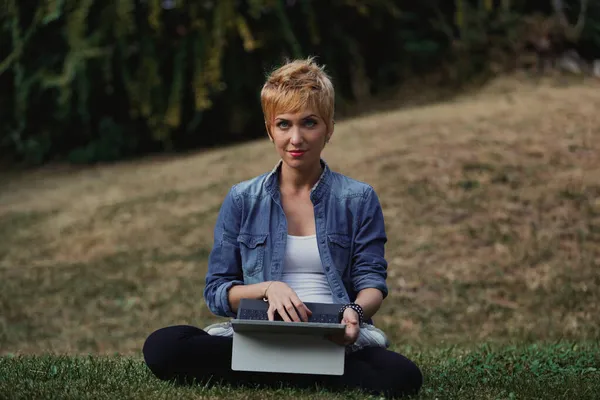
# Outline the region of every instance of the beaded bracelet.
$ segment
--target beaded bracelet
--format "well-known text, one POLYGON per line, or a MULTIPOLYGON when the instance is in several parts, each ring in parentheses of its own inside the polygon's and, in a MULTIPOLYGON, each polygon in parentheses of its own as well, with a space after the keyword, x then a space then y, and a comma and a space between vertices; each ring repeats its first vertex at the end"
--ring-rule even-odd
POLYGON ((348 303, 341 307, 341 308, 338 315, 339 321, 341 322, 343 318, 343 314, 346 309, 350 308, 357 312, 359 319, 359 325, 363 323, 363 318, 364 314, 363 310, 361 306, 355 303, 348 303))

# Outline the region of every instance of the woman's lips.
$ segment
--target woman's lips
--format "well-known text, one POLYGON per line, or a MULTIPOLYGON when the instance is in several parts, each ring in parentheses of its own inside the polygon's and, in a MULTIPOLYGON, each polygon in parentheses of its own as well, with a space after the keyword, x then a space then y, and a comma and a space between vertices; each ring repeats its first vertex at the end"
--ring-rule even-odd
POLYGON ((295 151, 289 151, 290 154, 294 157, 300 157, 307 151, 301 151, 297 150, 299 151, 293 150, 295 151))

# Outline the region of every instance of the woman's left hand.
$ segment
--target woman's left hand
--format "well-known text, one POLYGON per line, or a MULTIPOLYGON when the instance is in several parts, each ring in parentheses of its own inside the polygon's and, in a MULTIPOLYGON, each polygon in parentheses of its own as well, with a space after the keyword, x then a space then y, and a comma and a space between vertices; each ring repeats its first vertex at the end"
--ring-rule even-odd
POLYGON ((353 344, 358 338, 360 330, 358 315, 356 311, 348 307, 343 314, 343 318, 341 323, 346 325, 346 327, 343 335, 334 335, 330 336, 330 340, 340 345, 344 346, 353 344))

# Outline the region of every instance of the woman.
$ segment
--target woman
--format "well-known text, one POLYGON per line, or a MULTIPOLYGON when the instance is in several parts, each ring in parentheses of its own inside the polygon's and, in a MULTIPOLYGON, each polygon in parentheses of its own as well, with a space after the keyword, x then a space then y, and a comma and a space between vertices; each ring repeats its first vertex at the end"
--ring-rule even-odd
POLYGON ((387 294, 384 246, 387 240, 382 212, 378 198, 372 187, 331 171, 320 155, 331 138, 334 130, 334 89, 328 75, 312 59, 289 62, 272 73, 262 89, 261 98, 267 133, 281 159, 273 171, 233 186, 222 204, 214 231, 214 245, 210 255, 204 295, 209 309, 218 316, 235 317, 241 298, 267 299, 269 304, 268 317, 273 320, 276 312, 284 321, 306 321, 311 312, 304 302, 340 303, 342 320, 346 327, 343 336, 330 338, 347 349, 344 375, 340 377, 231 371, 232 330, 228 323, 210 326, 204 330, 189 326, 174 326, 160 329, 148 337, 143 350, 147 365, 158 378, 181 381, 222 382, 233 384, 288 384, 308 388, 316 383, 329 388, 359 388, 371 393, 393 397, 418 392, 422 383, 422 374, 415 364, 401 355, 388 350, 385 335, 371 324, 371 317, 376 313, 387 294))

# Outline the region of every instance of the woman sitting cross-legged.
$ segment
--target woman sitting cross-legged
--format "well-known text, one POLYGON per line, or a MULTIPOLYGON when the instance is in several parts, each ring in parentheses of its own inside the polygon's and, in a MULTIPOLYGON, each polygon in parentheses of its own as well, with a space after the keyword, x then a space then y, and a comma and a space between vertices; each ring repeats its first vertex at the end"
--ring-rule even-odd
POLYGON ((268 135, 281 159, 272 171, 233 186, 223 201, 214 230, 214 244, 210 254, 204 296, 209 309, 218 316, 235 317, 241 298, 268 299, 268 318, 273 321, 275 312, 285 321, 306 321, 311 312, 304 303, 313 302, 341 304, 345 334, 330 339, 347 348, 343 376, 294 374, 236 371, 231 370, 232 348, 231 323, 216 324, 205 329, 185 325, 165 327, 152 333, 145 342, 143 352, 148 367, 158 378, 183 382, 221 382, 233 385, 258 384, 278 387, 282 384, 304 387, 319 386, 332 389, 361 389, 369 393, 393 397, 417 393, 422 385, 422 375, 418 367, 407 358, 387 348, 389 344, 384 333, 373 326, 372 319, 387 295, 387 265, 384 255, 384 246, 387 240, 381 206, 372 187, 331 170, 320 155, 334 132, 334 88, 327 74, 311 59, 288 62, 270 74, 261 92, 261 99, 268 135))

